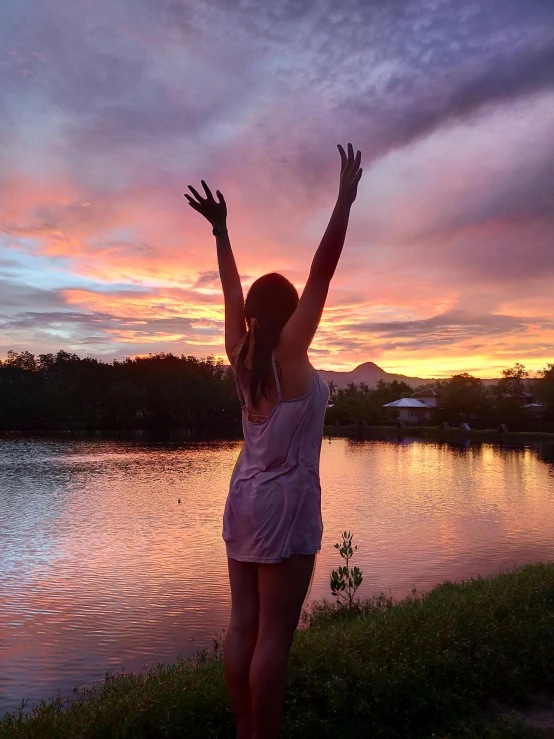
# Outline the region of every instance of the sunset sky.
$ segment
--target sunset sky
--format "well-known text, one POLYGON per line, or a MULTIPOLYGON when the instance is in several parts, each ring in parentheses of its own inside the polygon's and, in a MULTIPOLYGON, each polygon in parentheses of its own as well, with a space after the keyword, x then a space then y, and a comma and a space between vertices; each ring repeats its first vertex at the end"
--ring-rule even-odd
POLYGON ((187 205, 183 192, 203 179, 226 195, 231 239, 245 292, 255 278, 268 271, 282 272, 301 291, 336 198, 339 166, 337 143, 362 149, 364 171, 345 246, 309 358, 318 369, 348 370, 369 360, 389 371, 420 376, 447 376, 464 370, 488 378, 520 360, 533 372, 554 361, 554 2, 550 0, 267 0, 2 0, 0 14, 0 358, 10 349, 41 353, 62 349, 107 360, 164 351, 187 355, 224 357, 222 300, 214 242, 209 225, 187 205))

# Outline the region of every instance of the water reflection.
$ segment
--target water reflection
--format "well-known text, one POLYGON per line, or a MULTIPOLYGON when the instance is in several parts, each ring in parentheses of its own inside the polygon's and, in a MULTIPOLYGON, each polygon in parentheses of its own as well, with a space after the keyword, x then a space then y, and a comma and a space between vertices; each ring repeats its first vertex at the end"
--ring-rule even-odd
MULTIPOLYGON (((0 561, 3 581, 0 596, 0 649, 2 657, 0 709, 14 708, 24 696, 36 700, 100 678, 108 668, 140 669, 143 664, 190 653, 210 643, 211 637, 227 624, 229 605, 225 552, 221 536, 221 518, 228 484, 241 444, 235 441, 201 442, 182 440, 135 439, 0 439, 0 561)), ((339 563, 333 545, 344 528, 352 528, 360 548, 357 561, 364 574, 361 596, 384 591, 401 598, 415 586, 423 590, 444 579, 489 574, 518 564, 552 558, 554 551, 550 526, 554 511, 554 447, 541 444, 526 446, 436 442, 408 439, 372 442, 325 438, 321 458, 325 533, 310 598, 329 596, 329 571, 339 563)))

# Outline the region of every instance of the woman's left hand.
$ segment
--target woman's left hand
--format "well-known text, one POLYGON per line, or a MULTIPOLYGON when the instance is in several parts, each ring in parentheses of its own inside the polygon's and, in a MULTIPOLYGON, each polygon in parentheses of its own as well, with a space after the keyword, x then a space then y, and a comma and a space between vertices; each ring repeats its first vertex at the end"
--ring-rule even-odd
POLYGON ((194 198, 185 193, 185 197, 188 201, 190 206, 206 218, 214 228, 226 226, 227 208, 223 195, 218 189, 216 192, 218 203, 214 198, 207 184, 202 179, 201 183, 206 194, 206 198, 204 198, 191 186, 188 187, 194 196, 194 198))

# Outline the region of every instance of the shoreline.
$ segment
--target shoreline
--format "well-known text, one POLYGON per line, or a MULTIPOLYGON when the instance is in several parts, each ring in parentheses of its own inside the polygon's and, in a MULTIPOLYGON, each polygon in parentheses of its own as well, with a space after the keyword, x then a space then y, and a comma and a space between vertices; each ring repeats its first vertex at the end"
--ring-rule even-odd
MULTIPOLYGON (((323 437, 335 437, 354 438, 360 440, 396 439, 407 437, 426 439, 492 441, 500 444, 512 441, 516 442, 554 441, 554 432, 516 431, 500 432, 496 429, 474 429, 467 431, 457 427, 446 429, 435 426, 376 426, 351 424, 341 426, 327 424, 323 425, 323 437)), ((114 428, 92 429, 0 429, 0 439, 53 437, 66 438, 95 438, 133 439, 138 437, 149 438, 172 438, 178 440, 203 441, 207 440, 220 441, 242 441, 242 431, 240 426, 223 428, 203 427, 114 428)))
POLYGON ((473 440, 494 441, 498 443, 513 441, 536 441, 547 440, 554 441, 554 433, 548 432, 515 431, 501 432, 495 429, 473 430, 467 431, 460 428, 454 428, 444 429, 440 427, 430 426, 397 427, 393 426, 370 426, 350 424, 343 426, 324 425, 324 437, 338 437, 355 438, 365 440, 389 438, 393 437, 398 438, 411 437, 425 439, 429 438, 449 440, 473 440))
MULTIPOLYGON (((396 601, 382 595, 361 602, 357 611, 340 609, 326 601, 317 602, 303 618, 306 628, 297 630, 291 654, 282 736, 294 738, 366 736, 425 739, 433 735, 445 739, 483 739, 551 737, 554 719, 554 561, 525 566, 489 577, 443 582, 427 592, 396 601), (532 706, 548 717, 543 730, 533 727, 530 710, 532 706)), ((215 641, 212 650, 203 650, 191 659, 157 665, 142 673, 114 673, 92 688, 78 690, 74 696, 34 705, 32 714, 6 714, 0 721, 0 739, 37 739, 117 737, 127 738, 234 737, 234 724, 223 680, 221 641, 215 641)))

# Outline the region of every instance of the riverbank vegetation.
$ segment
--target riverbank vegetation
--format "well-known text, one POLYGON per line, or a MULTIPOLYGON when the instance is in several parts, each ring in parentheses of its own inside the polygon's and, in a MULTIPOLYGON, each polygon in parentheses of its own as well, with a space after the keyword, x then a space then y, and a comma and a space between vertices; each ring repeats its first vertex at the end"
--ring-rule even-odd
MULTIPOLYGON (((554 563, 528 566, 491 578, 441 584, 425 595, 415 594, 397 604, 383 594, 351 610, 322 601, 303 617, 305 627, 296 633, 291 656, 288 691, 282 736, 344 739, 357 736, 392 739, 402 738, 485 739, 552 737, 548 729, 536 729, 523 721, 527 709, 538 701, 551 702, 554 688, 554 563)), ((195 658, 170 665, 158 665, 143 673, 108 676, 104 683, 91 690, 78 691, 71 699, 36 705, 29 717, 13 714, 0 721, 0 739, 131 739, 193 737, 234 737, 234 726, 223 680, 220 642, 216 642, 212 651, 199 653, 195 658)))
POLYGON ((61 351, 56 354, 42 354, 37 357, 29 352, 9 352, 6 361, 0 363, 0 430, 77 430, 141 428, 145 429, 191 427, 240 427, 240 413, 232 370, 212 357, 204 359, 166 354, 115 361, 110 364, 61 351))
MULTIPOLYGON (((447 380, 440 380, 433 384, 440 394, 438 407, 429 409, 429 426, 440 426, 445 423, 457 427, 464 422, 476 430, 496 429, 504 423, 510 431, 554 433, 554 364, 549 364, 536 378, 530 379, 524 366, 516 363, 514 367, 506 369, 497 383, 487 384, 482 380, 466 373, 455 375, 447 380), (542 404, 542 408, 524 407, 530 396, 542 404)), ((356 385, 352 383, 345 388, 336 389, 332 387, 332 406, 326 414, 325 424, 343 426, 352 425, 389 426, 398 414, 396 409, 383 406, 402 397, 409 397, 417 390, 424 390, 426 385, 415 389, 403 382, 394 381, 389 383, 380 380, 373 389, 362 383, 356 385)))
MULTIPOLYGON (((241 413, 232 369, 220 360, 159 354, 108 363, 63 352, 35 355, 26 351, 18 353, 10 351, 5 361, 0 361, 0 431, 28 431, 140 429, 215 429, 224 434, 231 432, 240 437, 241 413)), ((530 379, 524 367, 517 364, 503 371, 502 379, 491 385, 467 374, 460 374, 434 384, 440 392, 439 408, 430 409, 429 427, 438 426, 446 422, 453 427, 467 422, 473 430, 497 429, 500 424, 506 424, 510 431, 554 433, 554 364, 549 364, 535 379, 530 379), (542 404, 539 413, 531 413, 524 406, 529 394, 542 404)), ((394 419, 395 409, 383 408, 385 404, 413 394, 415 389, 402 381, 380 382, 372 389, 363 383, 338 389, 330 381, 331 401, 324 423, 335 426, 361 425, 388 426, 394 419)))

